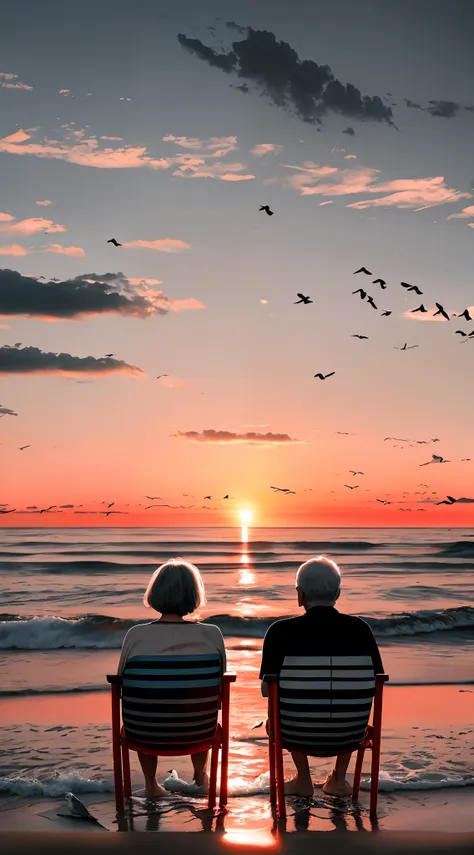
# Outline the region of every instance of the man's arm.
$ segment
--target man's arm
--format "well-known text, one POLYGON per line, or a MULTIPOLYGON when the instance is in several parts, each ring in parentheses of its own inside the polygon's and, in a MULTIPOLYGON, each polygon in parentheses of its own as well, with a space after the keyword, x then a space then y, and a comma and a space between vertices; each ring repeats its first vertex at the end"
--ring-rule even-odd
POLYGON ((370 627, 368 627, 370 639, 370 651, 374 668, 375 674, 384 673, 384 669, 379 649, 376 640, 370 627))
POLYGON ((267 631, 264 640, 262 654, 262 660, 259 677, 261 681, 261 691, 263 697, 268 697, 268 688, 267 684, 263 682, 263 676, 273 674, 278 675, 282 667, 284 656, 279 639, 280 634, 277 629, 278 621, 276 624, 272 624, 267 631))

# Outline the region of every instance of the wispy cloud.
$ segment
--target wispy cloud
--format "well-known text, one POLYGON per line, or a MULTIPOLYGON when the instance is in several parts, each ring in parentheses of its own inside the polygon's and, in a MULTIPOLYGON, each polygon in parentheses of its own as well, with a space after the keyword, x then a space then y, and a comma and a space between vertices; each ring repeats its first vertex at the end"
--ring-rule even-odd
POLYGON ((76 375, 86 374, 96 376, 118 373, 125 373, 133 375, 141 375, 145 373, 139 368, 123 361, 111 358, 77 357, 67 353, 57 353, 45 352, 35 347, 26 347, 20 348, 5 346, 0 348, 0 375, 22 375, 43 374, 76 375))
POLYGON ((274 155, 280 154, 283 150, 283 146, 281 145, 270 143, 262 143, 254 146, 250 151, 250 153, 258 157, 262 157, 269 154, 274 155))
POLYGON ((0 73, 0 88, 18 90, 22 90, 29 91, 33 90, 33 87, 29 85, 23 83, 18 80, 18 75, 10 73, 0 73))
POLYGON ((64 247, 58 244, 49 244, 44 247, 44 252, 46 252, 68 256, 73 257, 85 257, 86 253, 82 248, 73 246, 64 247))
POLYGON ((20 245, 16 244, 10 245, 0 245, 0 256, 12 256, 19 257, 28 255, 30 252, 30 250, 20 245))
POLYGON ((0 270, 0 316, 9 317, 27 317, 45 320, 77 320, 92 316, 114 314, 138 318, 145 318, 155 315, 166 315, 172 312, 201 309, 205 308, 204 304, 194 298, 172 299, 146 280, 130 280, 121 273, 108 273, 101 275, 90 273, 57 283, 49 282, 41 282, 12 270, 0 270))
POLYGON ((290 186, 302 195, 337 196, 371 194, 387 194, 350 203, 346 207, 360 209, 376 206, 391 206, 399 208, 416 208, 421 205, 432 206, 455 202, 463 198, 472 198, 472 194, 449 188, 443 176, 422 178, 397 179, 379 182, 380 170, 367 167, 340 169, 336 167, 320 166, 311 162, 307 162, 300 166, 282 164, 286 169, 295 170, 294 174, 281 180, 284 186, 290 186), (329 182, 321 181, 325 177, 329 177, 329 182))
POLYGON ((50 233, 62 233, 66 232, 65 226, 55 223, 51 220, 39 217, 25 219, 17 222, 13 222, 14 218, 9 215, 9 221, 5 222, 0 216, 0 234, 4 234, 18 236, 30 236, 47 231, 50 233))
POLYGON ((466 218, 474 218, 474 205, 464 208, 459 212, 449 215, 447 219, 466 218))
POLYGON ((52 200, 45 199, 47 200, 39 200, 35 202, 36 205, 41 206, 48 206, 52 204, 52 200))
POLYGON ((196 443, 235 444, 270 446, 294 444, 302 443, 301 440, 293 438, 287 434, 269 432, 265 434, 257 432, 250 431, 242 433, 238 432, 209 429, 200 432, 196 431, 177 431, 172 437, 185 439, 191 442, 196 443))
POLYGON ((124 169, 147 168, 158 170, 174 169, 172 175, 187 178, 210 178, 230 182, 234 182, 255 179, 254 175, 246 172, 246 167, 243 163, 223 162, 217 159, 226 156, 237 148, 236 137, 217 137, 206 140, 169 135, 163 140, 187 151, 183 151, 160 157, 153 157, 144 146, 123 145, 118 147, 102 146, 100 140, 111 141, 124 141, 120 138, 104 137, 99 139, 89 132, 64 125, 64 139, 33 138, 33 134, 39 129, 19 130, 0 140, 0 151, 15 155, 62 160, 69 163, 93 168, 112 169, 124 169))
POLYGON ((70 94, 70 90, 68 89, 62 89, 57 93, 60 95, 67 96, 70 94))
POLYGON ((149 240, 137 240, 123 243, 122 246, 126 248, 146 248, 167 253, 177 253, 190 248, 189 244, 182 240, 165 238, 167 239, 149 240))

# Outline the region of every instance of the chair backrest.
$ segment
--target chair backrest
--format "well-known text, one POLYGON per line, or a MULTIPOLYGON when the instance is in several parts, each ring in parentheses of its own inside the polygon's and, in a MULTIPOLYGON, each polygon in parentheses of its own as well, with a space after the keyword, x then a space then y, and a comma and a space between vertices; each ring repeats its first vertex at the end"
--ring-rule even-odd
POLYGON ((222 675, 221 661, 217 654, 175 656, 145 655, 131 657, 126 663, 122 683, 122 717, 126 735, 129 740, 155 751, 175 749, 177 753, 183 753, 195 745, 212 741, 215 734, 221 695, 222 675))
POLYGON ((323 754, 350 752, 355 749, 363 740, 375 691, 375 674, 371 657, 363 655, 347 655, 343 656, 286 656, 279 677, 279 698, 281 733, 283 746, 315 756, 323 754))

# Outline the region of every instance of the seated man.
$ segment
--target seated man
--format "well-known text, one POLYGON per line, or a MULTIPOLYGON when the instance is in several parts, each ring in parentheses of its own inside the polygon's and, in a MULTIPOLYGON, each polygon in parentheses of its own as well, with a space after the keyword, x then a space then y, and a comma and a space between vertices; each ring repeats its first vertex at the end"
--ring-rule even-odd
MULTIPOLYGON (((304 607, 305 615, 279 620, 270 626, 264 639, 260 680, 266 675, 279 674, 284 669, 285 677, 297 678, 295 688, 304 699, 294 715, 301 721, 303 732, 305 718, 304 703, 311 704, 311 697, 320 698, 320 693, 306 689, 304 682, 298 682, 298 677, 305 676, 304 670, 291 672, 292 663, 287 657, 318 657, 320 661, 327 657, 364 657, 369 665, 371 660, 375 674, 383 672, 382 660, 373 634, 368 624, 359 617, 339 613, 334 606, 340 594, 341 576, 336 563, 322 556, 307 561, 298 568, 296 579, 296 589, 298 596, 298 605, 304 607)), ((326 794, 343 797, 350 796, 352 789, 345 777, 354 746, 348 753, 338 754, 333 772, 329 775, 322 788, 326 794)), ((297 777, 285 783, 285 793, 311 797, 313 791, 307 754, 294 750, 290 750, 297 770, 297 777)), ((344 726, 344 713, 337 713, 330 703, 322 716, 330 720, 333 727, 344 726)), ((367 700, 361 710, 366 709, 368 718, 373 691, 364 689, 367 700)), ((328 751, 318 752, 317 756, 335 756, 328 745, 328 751)), ((268 697, 268 686, 262 682, 262 696, 268 697)), ((370 678, 371 671, 359 672, 361 678, 370 678)), ((350 680, 351 672, 344 671, 339 673, 350 680)), ((324 676, 320 670, 315 676, 324 676)))

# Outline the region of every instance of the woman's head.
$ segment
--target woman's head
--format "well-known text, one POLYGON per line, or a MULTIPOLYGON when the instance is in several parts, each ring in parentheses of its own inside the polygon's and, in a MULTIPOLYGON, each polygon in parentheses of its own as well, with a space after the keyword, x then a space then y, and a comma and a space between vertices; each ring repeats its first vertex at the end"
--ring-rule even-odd
POLYGON ((179 558, 171 559, 161 566, 153 573, 144 596, 144 604, 162 614, 172 614, 182 616, 192 613, 205 603, 205 593, 203 581, 198 569, 194 565, 179 558))

